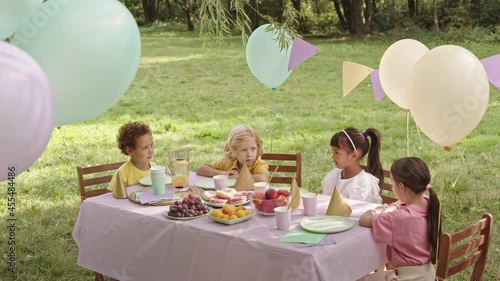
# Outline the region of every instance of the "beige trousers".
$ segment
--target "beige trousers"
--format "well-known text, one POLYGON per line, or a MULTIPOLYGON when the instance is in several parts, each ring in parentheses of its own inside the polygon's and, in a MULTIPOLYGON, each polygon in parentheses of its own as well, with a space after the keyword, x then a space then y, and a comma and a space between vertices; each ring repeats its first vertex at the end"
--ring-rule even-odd
POLYGON ((407 281, 435 281, 435 271, 434 267, 432 263, 428 263, 428 264, 417 266, 399 267, 389 271, 383 271, 377 272, 367 275, 357 281, 398 281, 402 280, 407 281))

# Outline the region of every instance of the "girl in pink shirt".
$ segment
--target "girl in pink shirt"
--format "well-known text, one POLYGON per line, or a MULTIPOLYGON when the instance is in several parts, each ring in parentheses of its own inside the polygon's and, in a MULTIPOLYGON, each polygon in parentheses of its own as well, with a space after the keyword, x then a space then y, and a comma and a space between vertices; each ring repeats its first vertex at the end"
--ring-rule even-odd
POLYGON ((395 161, 391 167, 391 177, 393 184, 393 192, 398 199, 399 204, 392 204, 388 206, 382 206, 365 213, 360 217, 359 224, 368 227, 372 227, 375 241, 379 243, 387 244, 386 255, 394 269, 389 271, 383 271, 370 274, 359 280, 396 280, 431 281, 435 280, 435 271, 433 265, 436 261, 437 242, 441 230, 439 217, 440 211, 440 204, 436 193, 429 183, 431 178, 429 168, 423 160, 415 157, 407 157, 395 161), (429 196, 424 195, 428 192, 429 196))

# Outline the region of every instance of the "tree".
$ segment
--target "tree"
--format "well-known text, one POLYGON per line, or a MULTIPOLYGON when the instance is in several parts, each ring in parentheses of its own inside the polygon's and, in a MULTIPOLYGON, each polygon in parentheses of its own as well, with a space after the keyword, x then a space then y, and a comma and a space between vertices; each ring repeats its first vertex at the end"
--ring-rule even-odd
POLYGON ((142 0, 143 11, 144 17, 146 23, 152 23, 158 20, 159 1, 157 0, 142 0))
POLYGON ((195 28, 194 23, 194 16, 196 8, 196 4, 194 0, 174 0, 174 2, 180 6, 182 10, 185 14, 188 28, 189 31, 194 31, 195 28))
POLYGON ((339 0, 332 0, 340 22, 341 26, 353 34, 363 34, 367 32, 370 28, 371 20, 374 10, 374 6, 372 0, 340 0, 343 2, 339 3, 339 0))
POLYGON ((439 33, 440 31, 439 27, 438 14, 438 9, 437 0, 433 0, 433 8, 434 14, 433 12, 434 18, 434 29, 436 33, 439 33))

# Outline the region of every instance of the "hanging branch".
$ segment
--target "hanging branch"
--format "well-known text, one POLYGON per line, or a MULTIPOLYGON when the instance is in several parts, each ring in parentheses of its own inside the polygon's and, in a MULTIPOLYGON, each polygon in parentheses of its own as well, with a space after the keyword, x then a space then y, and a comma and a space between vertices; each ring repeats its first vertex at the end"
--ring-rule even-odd
POLYGON ((245 9, 245 5, 255 10, 259 15, 271 24, 266 31, 275 31, 277 34, 277 39, 281 50, 289 48, 292 41, 289 39, 299 37, 298 33, 293 26, 298 25, 299 13, 293 6, 291 0, 284 0, 282 16, 285 22, 280 23, 270 16, 261 14, 248 4, 248 0, 231 0, 229 9, 235 13, 234 19, 222 0, 202 0, 200 10, 201 23, 200 30, 200 35, 207 35, 212 38, 215 38, 219 43, 223 38, 231 36, 231 31, 232 27, 236 28, 241 34, 244 45, 252 31, 250 25, 251 21, 245 9))

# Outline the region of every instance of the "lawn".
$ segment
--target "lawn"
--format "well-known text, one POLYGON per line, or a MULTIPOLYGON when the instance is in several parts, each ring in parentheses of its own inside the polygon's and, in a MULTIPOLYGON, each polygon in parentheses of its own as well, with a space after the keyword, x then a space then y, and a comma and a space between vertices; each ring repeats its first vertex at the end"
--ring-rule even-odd
MULTIPOLYGON (((80 204, 76 165, 92 165, 126 160, 116 146, 115 136, 119 127, 126 122, 138 120, 148 123, 153 131, 156 149, 154 162, 161 163, 166 151, 185 146, 191 146, 191 170, 204 163, 221 157, 224 142, 230 129, 236 124, 248 124, 255 128, 264 140, 265 152, 290 152, 301 151, 303 156, 303 188, 316 189, 323 177, 333 166, 329 141, 333 133, 349 125, 364 130, 370 127, 378 128, 383 135, 381 157, 384 166, 387 170, 394 159, 406 156, 408 143, 410 155, 423 158, 429 165, 433 174, 432 183, 439 192, 443 208, 443 230, 448 231, 456 230, 480 218, 483 212, 499 214, 500 151, 498 121, 500 114, 500 91, 491 85, 489 105, 484 118, 474 131, 447 151, 421 134, 421 141, 414 121, 406 130, 406 111, 398 107, 387 98, 378 103, 374 101, 370 82, 367 78, 348 97, 342 97, 342 61, 357 62, 376 69, 385 50, 397 39, 408 38, 417 39, 431 48, 444 44, 455 44, 469 49, 480 59, 500 53, 500 44, 471 41, 452 42, 443 37, 380 36, 364 39, 305 39, 320 48, 321 52, 296 68, 284 84, 273 92, 258 81, 246 66, 245 49, 240 38, 230 38, 218 45, 183 32, 167 32, 154 28, 142 29, 142 57, 139 71, 131 88, 110 110, 92 120, 55 129, 47 149, 30 169, 16 177, 16 261, 17 276, 8 273, 8 232, 4 226, 0 234, 0 280, 94 280, 91 272, 76 265, 78 249, 71 235, 80 204)), ((494 233, 484 280, 495 280, 500 274, 500 252, 499 225, 494 223, 494 233)), ((7 221, 7 183, 0 183, 0 220, 7 221)), ((449 280, 468 280, 463 274, 449 280)))

